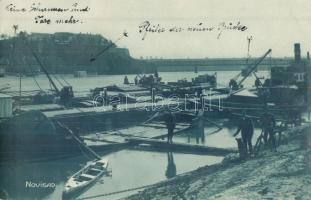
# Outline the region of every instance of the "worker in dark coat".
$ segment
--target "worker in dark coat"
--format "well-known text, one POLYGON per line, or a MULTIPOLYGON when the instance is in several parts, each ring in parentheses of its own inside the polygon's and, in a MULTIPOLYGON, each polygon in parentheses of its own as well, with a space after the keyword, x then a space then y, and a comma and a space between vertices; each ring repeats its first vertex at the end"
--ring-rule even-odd
POLYGON ((245 145, 246 151, 247 151, 251 154, 253 153, 252 144, 252 139, 254 131, 254 127, 252 119, 246 116, 246 113, 244 112, 241 120, 240 123, 239 127, 237 131, 234 135, 235 136, 239 134, 239 132, 241 132, 242 140, 244 147, 245 145))
POLYGON ((124 79, 124 84, 129 84, 129 81, 127 76, 125 76, 124 79))
POLYGON ((263 133, 263 138, 266 146, 268 145, 268 141, 271 141, 271 149, 277 150, 276 149, 276 142, 274 130, 275 124, 276 123, 273 114, 269 113, 266 109, 263 115, 262 115, 260 120, 261 122, 263 133))
POLYGON ((176 118, 174 114, 170 111, 169 110, 165 112, 164 116, 164 120, 168 131, 168 136, 167 134, 168 141, 166 142, 171 143, 172 143, 172 140, 174 132, 173 132, 175 128, 176 124, 176 118))
POLYGON ((255 83, 255 87, 258 89, 261 85, 262 87, 262 84, 259 78, 256 78, 255 83))

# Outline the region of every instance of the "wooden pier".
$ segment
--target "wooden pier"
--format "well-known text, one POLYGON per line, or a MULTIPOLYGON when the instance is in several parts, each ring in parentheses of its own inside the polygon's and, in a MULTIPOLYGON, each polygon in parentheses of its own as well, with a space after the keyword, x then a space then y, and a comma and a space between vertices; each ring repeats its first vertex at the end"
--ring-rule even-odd
MULTIPOLYGON (((165 141, 158 140, 154 139, 132 138, 127 138, 126 140, 131 144, 136 145, 143 144, 148 145, 152 148, 154 148, 158 150, 167 151, 173 151, 187 153, 201 154, 208 155, 221 156, 225 156, 231 153, 237 153, 238 151, 237 149, 233 148, 225 148, 211 147, 200 145, 190 144, 180 143, 176 143, 170 144, 165 141)), ((149 146, 142 146, 143 148, 149 146)))
MULTIPOLYGON (((110 148, 111 149, 117 148, 117 149, 121 148, 125 148, 129 147, 133 145, 126 139, 129 138, 156 139, 163 138, 167 137, 167 130, 165 125, 159 122, 149 122, 147 123, 139 124, 135 126, 128 127, 123 129, 107 131, 103 132, 98 132, 95 134, 89 134, 85 136, 81 136, 86 144, 88 146, 92 149, 96 151, 105 151, 110 148)), ((175 134, 178 134, 190 128, 191 124, 189 123, 181 122, 176 124, 176 129, 175 134)))
MULTIPOLYGON (((163 139, 167 137, 167 129, 165 124, 161 121, 148 120, 142 123, 136 125, 108 131, 98 132, 94 132, 91 134, 84 135, 80 135, 80 138, 84 141, 81 145, 85 147, 90 152, 95 151, 113 151, 122 149, 127 148, 133 148, 142 150, 153 151, 160 151, 164 152, 171 151, 183 153, 197 154, 202 155, 225 156, 231 153, 237 153, 238 149, 231 148, 208 147, 208 146, 184 143, 177 143, 169 144, 165 141, 159 139, 163 139)), ((186 130, 192 127, 193 124, 190 122, 178 122, 176 125, 175 135, 181 133, 186 130)), ((212 125, 220 126, 216 123, 212 125)), ((194 122, 196 119, 194 117, 194 122)))

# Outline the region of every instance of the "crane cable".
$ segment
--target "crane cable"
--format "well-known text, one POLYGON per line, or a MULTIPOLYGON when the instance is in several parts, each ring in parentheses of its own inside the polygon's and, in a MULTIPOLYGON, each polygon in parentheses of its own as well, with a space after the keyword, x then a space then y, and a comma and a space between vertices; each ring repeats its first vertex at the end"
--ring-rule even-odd
MULTIPOLYGON (((34 75, 33 77, 34 81, 39 89, 42 91, 43 91, 43 90, 38 83, 34 75)), ((23 58, 25 59, 23 59, 28 66, 29 68, 30 66, 29 62, 28 62, 26 57, 23 58)))
POLYGON ((71 84, 67 81, 66 80, 63 76, 64 75, 59 74, 60 78, 69 86, 71 86, 71 84))
POLYGON ((59 84, 63 87, 64 87, 64 83, 63 85, 62 82, 58 79, 56 75, 52 74, 51 74, 59 84))

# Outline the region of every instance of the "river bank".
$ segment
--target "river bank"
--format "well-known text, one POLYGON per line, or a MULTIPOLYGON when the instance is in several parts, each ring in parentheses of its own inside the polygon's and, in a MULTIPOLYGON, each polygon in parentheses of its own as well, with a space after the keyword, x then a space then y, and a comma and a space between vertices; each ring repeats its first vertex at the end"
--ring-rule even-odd
POLYGON ((124 198, 128 200, 145 199, 205 199, 274 199, 311 199, 311 151, 310 147, 311 141, 311 125, 298 127, 283 133, 282 143, 278 148, 277 152, 273 152, 266 150, 260 152, 258 156, 243 161, 239 161, 238 156, 233 154, 226 157, 222 163, 210 166, 206 166, 154 185, 137 194, 124 198))

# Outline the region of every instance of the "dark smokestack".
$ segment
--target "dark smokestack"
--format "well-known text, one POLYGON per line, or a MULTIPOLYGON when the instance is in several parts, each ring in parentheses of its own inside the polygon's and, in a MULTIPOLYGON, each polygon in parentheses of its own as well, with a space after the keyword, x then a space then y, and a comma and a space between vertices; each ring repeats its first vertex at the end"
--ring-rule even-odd
POLYGON ((294 47, 295 61, 298 62, 302 61, 301 60, 301 56, 300 43, 296 43, 295 42, 294 47))
POLYGON ((310 55, 308 50, 307 55, 307 61, 309 64, 310 60, 310 55))

